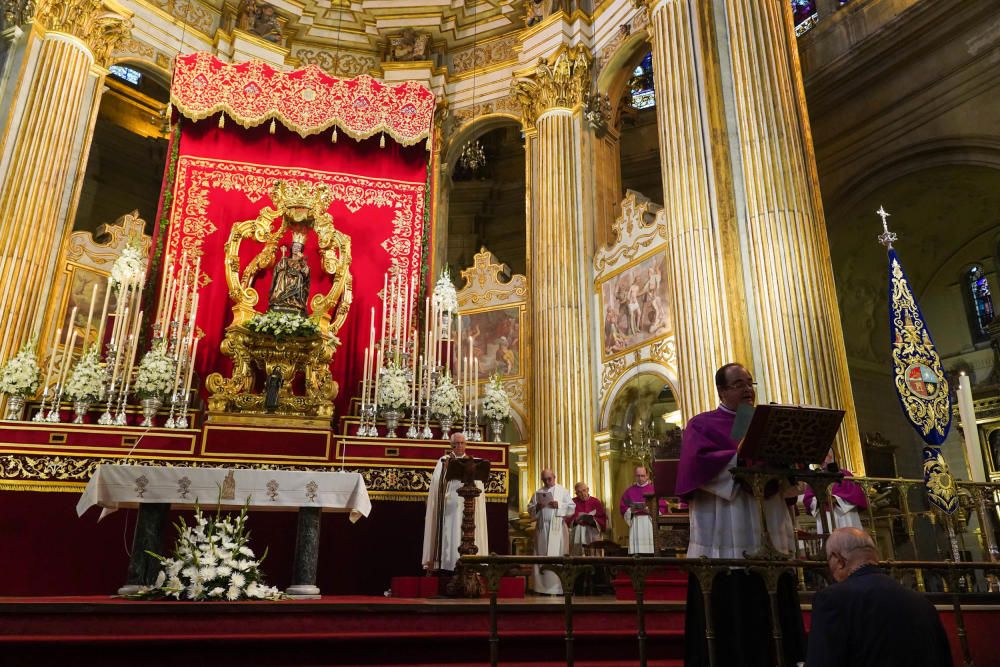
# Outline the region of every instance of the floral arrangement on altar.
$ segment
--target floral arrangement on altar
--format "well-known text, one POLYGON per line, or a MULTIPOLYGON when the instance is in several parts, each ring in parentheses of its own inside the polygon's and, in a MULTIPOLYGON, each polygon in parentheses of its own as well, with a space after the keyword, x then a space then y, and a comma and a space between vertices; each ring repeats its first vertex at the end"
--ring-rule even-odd
POLYGON ((100 363, 97 346, 93 346, 84 354, 74 368, 65 388, 65 394, 72 400, 83 400, 87 399, 98 400, 103 396, 105 375, 100 363))
POLYGON ((11 359, 7 363, 0 372, 0 392, 12 396, 28 397, 33 395, 37 392, 40 382, 40 371, 34 349, 37 342, 33 338, 24 344, 18 353, 11 359))
POLYGON ((137 244, 129 243, 112 266, 110 274, 113 282, 119 288, 127 283, 134 283, 138 282, 139 278, 146 270, 146 260, 137 244))
POLYGON ((437 307, 439 311, 454 313, 458 313, 458 300, 457 293, 450 277, 450 270, 446 267, 442 272, 435 285, 432 298, 433 302, 437 307))
POLYGON ((508 394, 505 390, 498 374, 493 374, 486 385, 483 403, 483 412, 484 416, 492 420, 502 421, 507 419, 510 414, 510 402, 508 394))
POLYGON ((431 392, 430 401, 430 407, 431 413, 438 417, 447 417, 456 418, 462 414, 462 402, 457 388, 449 375, 444 375, 431 392))
POLYGON ((247 323, 246 327, 256 333, 270 335, 279 340, 290 338, 314 336, 319 333, 319 327, 315 320, 300 314, 274 311, 270 311, 264 314, 255 317, 247 323))
POLYGON ((377 399, 379 407, 390 410, 398 410, 403 408, 408 404, 410 397, 410 388, 406 378, 405 371, 393 362, 380 370, 379 386, 377 399))
POLYGON ((173 390, 175 375, 175 362, 167 353, 166 345, 162 342, 155 346, 144 355, 140 363, 135 383, 135 390, 138 395, 145 398, 161 398, 173 390))
POLYGON ((188 526, 182 517, 177 525, 178 535, 173 557, 166 557, 147 552, 160 561, 162 567, 153 586, 141 588, 135 597, 146 598, 163 597, 196 601, 226 600, 233 601, 247 599, 276 600, 285 597, 277 588, 264 585, 261 565, 267 552, 258 561, 248 544, 250 532, 246 529, 247 511, 246 505, 235 519, 228 515, 222 516, 221 509, 212 517, 205 517, 196 504, 193 526, 188 526))

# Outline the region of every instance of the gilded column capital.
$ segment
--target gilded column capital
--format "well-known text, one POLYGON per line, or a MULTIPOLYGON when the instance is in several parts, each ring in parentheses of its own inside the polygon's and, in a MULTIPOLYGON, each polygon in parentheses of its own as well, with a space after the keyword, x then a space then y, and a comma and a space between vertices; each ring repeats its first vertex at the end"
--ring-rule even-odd
POLYGON ((94 56, 95 63, 103 67, 109 64, 111 55, 121 44, 131 36, 132 25, 129 12, 110 5, 104 0, 40 0, 33 20, 47 31, 69 34, 78 38, 85 43, 94 56))
POLYGON ((583 104, 591 86, 591 57, 584 47, 577 46, 563 51, 551 62, 546 58, 541 58, 533 72, 518 79, 512 85, 512 94, 521 108, 523 116, 529 125, 533 125, 546 110, 554 108, 573 108, 583 104))

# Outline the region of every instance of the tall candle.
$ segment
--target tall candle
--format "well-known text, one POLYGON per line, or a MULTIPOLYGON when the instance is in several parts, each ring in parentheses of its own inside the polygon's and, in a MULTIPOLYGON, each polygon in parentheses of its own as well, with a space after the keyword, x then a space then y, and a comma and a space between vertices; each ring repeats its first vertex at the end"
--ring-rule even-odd
POLYGON ((168 332, 168 328, 171 321, 172 312, 176 289, 176 281, 175 277, 172 273, 168 278, 167 301, 162 313, 161 322, 161 326, 165 337, 168 332))
POLYGON ((121 316, 125 306, 127 283, 119 283, 116 301, 116 305, 114 313, 114 320, 110 339, 112 344, 117 344, 119 331, 121 323, 121 316))
POLYGON ((195 338, 192 345, 187 375, 184 392, 183 396, 187 397, 189 395, 192 385, 193 373, 196 357, 198 344, 201 339, 195 338))
POLYGON ((96 282, 93 287, 92 293, 90 301, 86 323, 83 334, 83 350, 86 351, 87 347, 95 304, 97 296, 97 290, 98 286, 96 282))
POLYGON ((166 294, 167 285, 169 281, 169 275, 168 271, 171 261, 171 254, 168 252, 165 257, 162 267, 161 275, 160 288, 157 299, 158 315, 156 319, 157 323, 162 326, 162 322, 165 303, 164 298, 166 294))
POLYGON ((386 320, 387 310, 387 303, 389 299, 388 286, 387 279, 388 281, 388 274, 384 274, 382 297, 382 309, 380 331, 380 341, 385 341, 387 324, 386 320))
POLYGON ((381 347, 378 351, 376 367, 372 370, 375 374, 375 385, 373 397, 373 401, 377 406, 378 398, 378 393, 380 385, 381 371, 383 363, 383 350, 381 347))
POLYGON ((479 363, 478 358, 474 358, 473 365, 473 402, 475 413, 475 421, 478 422, 478 415, 479 411, 478 407, 479 391, 478 383, 479 371, 479 363))
POLYGON ((361 402, 363 408, 367 401, 369 373, 369 349, 367 346, 364 351, 364 364, 363 371, 362 394, 361 402))
MULTIPOLYGON (((111 386, 115 386, 118 375, 119 366, 119 362, 122 357, 123 348, 122 341, 113 339, 113 342, 115 346, 115 358, 112 373, 112 379, 111 386)), ((123 313, 116 318, 116 325, 118 320, 121 320, 128 317, 128 309, 126 307, 123 313)))
POLYGON ((130 383, 132 367, 138 342, 137 338, 135 334, 129 334, 126 340, 123 335, 122 346, 127 351, 121 356, 122 372, 121 379, 119 383, 121 387, 127 387, 130 383))
POLYGON ((54 366, 56 349, 60 339, 62 330, 60 326, 56 330, 49 349, 49 354, 50 354, 48 367, 43 385, 43 391, 48 386, 54 366))
POLYGON ((411 375, 412 379, 411 386, 411 404, 415 405, 418 381, 417 374, 417 356, 415 353, 411 355, 411 375))
MULTIPOLYGON (((414 374, 414 384, 419 385, 416 392, 416 400, 415 404, 419 405, 423 403, 424 385, 422 375, 414 374)), ((424 356, 422 353, 419 357, 418 373, 423 373, 425 370, 425 365, 424 356)))
POLYGON ((68 370, 73 354, 73 349, 75 345, 75 341, 77 336, 77 332, 73 331, 66 346, 64 348, 64 356, 62 362, 62 366, 59 377, 59 386, 65 389, 65 381, 68 370))
MULTIPOLYGON (((138 347, 140 342, 137 329, 136 332, 130 335, 129 345, 130 347, 129 360, 123 382, 123 385, 127 386, 131 383, 131 379, 138 347)), ((138 318, 141 322, 142 311, 137 311, 138 318)))
POLYGON ((103 345, 110 297, 112 292, 112 277, 108 277, 104 302, 98 326, 98 332, 97 341, 99 352, 103 345))

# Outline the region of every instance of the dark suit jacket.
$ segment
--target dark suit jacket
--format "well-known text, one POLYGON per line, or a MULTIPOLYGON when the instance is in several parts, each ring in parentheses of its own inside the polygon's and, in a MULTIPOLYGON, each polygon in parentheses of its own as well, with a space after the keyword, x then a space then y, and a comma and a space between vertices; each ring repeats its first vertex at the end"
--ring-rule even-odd
POLYGON ((818 592, 814 599, 811 630, 808 639, 807 667, 905 667, 952 667, 953 663, 947 637, 934 606, 920 594, 899 584, 876 566, 866 566, 855 572, 845 581, 818 592))

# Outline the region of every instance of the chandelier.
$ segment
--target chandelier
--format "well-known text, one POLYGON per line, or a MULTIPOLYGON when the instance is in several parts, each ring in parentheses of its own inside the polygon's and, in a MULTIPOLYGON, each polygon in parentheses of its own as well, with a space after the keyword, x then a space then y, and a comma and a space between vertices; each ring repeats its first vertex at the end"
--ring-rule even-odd
POLYGON ((651 462, 653 457, 653 450, 659 443, 656 437, 651 419, 645 424, 640 418, 634 427, 632 423, 626 424, 626 434, 623 444, 622 451, 625 456, 646 462, 651 462))
POLYGON ((459 162, 464 168, 474 172, 485 166, 486 162, 486 155, 482 144, 477 140, 473 140, 465 144, 460 155, 459 162))

